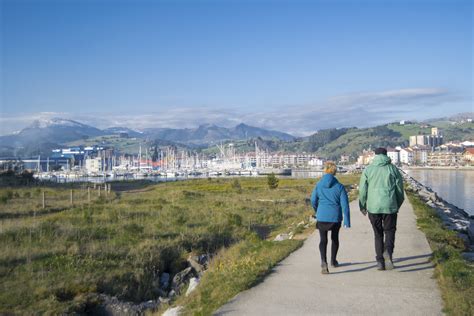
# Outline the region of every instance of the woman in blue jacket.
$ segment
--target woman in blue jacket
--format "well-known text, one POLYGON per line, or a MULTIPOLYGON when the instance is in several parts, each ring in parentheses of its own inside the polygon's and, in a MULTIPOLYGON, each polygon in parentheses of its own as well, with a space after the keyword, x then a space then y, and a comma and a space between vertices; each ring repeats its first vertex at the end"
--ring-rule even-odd
POLYGON ((338 265, 336 258, 339 246, 339 232, 342 220, 344 220, 344 227, 350 228, 350 211, 347 193, 344 187, 335 177, 337 167, 334 162, 326 162, 324 168, 324 175, 316 185, 311 196, 311 204, 316 213, 317 222, 316 227, 319 231, 320 235, 320 242, 319 247, 321 258, 321 266, 323 274, 329 274, 326 254, 328 241, 327 236, 330 230, 332 243, 331 248, 331 265, 336 268, 338 265))

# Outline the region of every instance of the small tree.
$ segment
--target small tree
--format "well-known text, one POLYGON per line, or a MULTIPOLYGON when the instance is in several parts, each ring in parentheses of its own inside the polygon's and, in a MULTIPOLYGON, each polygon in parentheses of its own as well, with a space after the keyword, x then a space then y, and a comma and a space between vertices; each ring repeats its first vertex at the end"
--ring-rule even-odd
POLYGON ((240 182, 239 183, 238 179, 234 179, 234 181, 232 183, 232 187, 236 192, 241 193, 242 193, 242 188, 240 182))
POLYGON ((270 189, 275 189, 277 188, 279 183, 279 179, 276 177, 274 173, 271 173, 271 174, 267 176, 267 183, 270 189))

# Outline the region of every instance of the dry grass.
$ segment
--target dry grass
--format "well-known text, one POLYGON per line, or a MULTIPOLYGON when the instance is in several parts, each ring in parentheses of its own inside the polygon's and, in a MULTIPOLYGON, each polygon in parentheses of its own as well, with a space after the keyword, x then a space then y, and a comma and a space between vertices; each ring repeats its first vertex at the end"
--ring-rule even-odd
MULTIPOLYGON (((69 205, 69 188, 0 188, 0 195, 8 195, 7 201, 0 205, 0 313, 76 313, 87 312, 95 302, 93 293, 104 293, 116 296, 124 300, 139 302, 157 297, 156 280, 163 271, 173 274, 185 267, 185 259, 189 253, 214 253, 222 249, 241 247, 250 254, 264 255, 269 261, 259 261, 244 286, 249 286, 275 263, 297 247, 299 241, 273 246, 266 241, 256 237, 256 227, 266 227, 271 237, 308 218, 312 211, 306 200, 309 196, 316 179, 281 179, 277 189, 269 190, 265 178, 240 178, 238 187, 233 179, 207 179, 168 183, 112 184, 114 192, 108 197, 95 197, 91 203, 80 203, 80 187, 76 187, 78 202, 73 206, 69 205), (38 201, 44 189, 47 193, 47 206, 44 212, 38 201), (282 200, 277 203, 260 203, 257 199, 282 200)), ((350 177, 339 177, 343 183, 354 183, 358 181, 350 177)), ((215 305, 208 307, 195 307, 211 310, 215 305)))

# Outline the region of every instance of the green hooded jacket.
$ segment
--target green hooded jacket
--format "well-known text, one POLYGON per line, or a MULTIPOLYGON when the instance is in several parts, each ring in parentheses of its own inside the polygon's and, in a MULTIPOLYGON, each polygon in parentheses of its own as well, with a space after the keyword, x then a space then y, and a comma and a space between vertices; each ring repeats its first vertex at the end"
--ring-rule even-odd
POLYGON ((363 172, 360 180, 359 189, 359 207, 366 210, 370 213, 377 214, 390 214, 397 213, 404 200, 403 179, 397 167, 391 164, 391 160, 387 155, 380 154, 375 156, 371 164, 363 172))

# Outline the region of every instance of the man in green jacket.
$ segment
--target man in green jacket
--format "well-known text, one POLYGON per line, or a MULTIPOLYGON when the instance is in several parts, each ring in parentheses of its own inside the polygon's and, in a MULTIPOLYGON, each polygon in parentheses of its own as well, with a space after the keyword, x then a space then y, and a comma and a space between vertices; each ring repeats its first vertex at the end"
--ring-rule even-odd
POLYGON ((359 189, 359 207, 364 216, 369 212, 369 218, 374 231, 376 257, 378 270, 390 270, 394 268, 392 258, 394 247, 397 218, 398 211, 404 200, 403 179, 397 167, 391 164, 391 160, 387 155, 387 149, 378 147, 375 151, 375 156, 372 162, 363 172, 360 180, 359 189))

